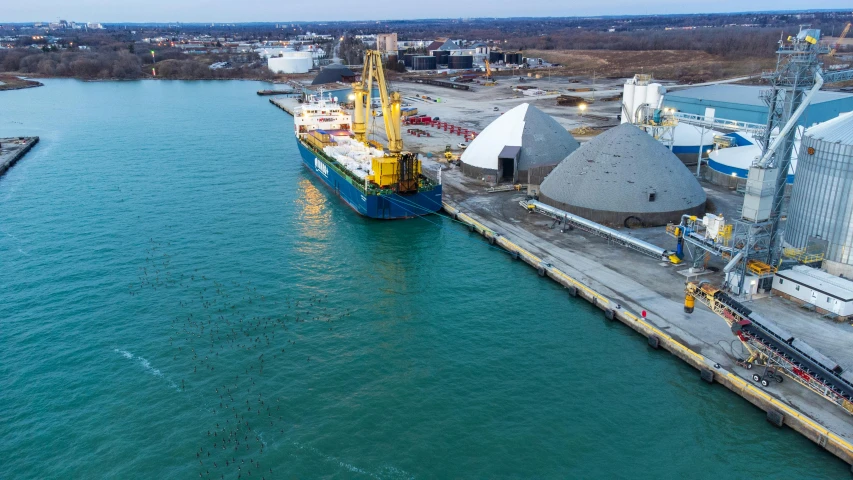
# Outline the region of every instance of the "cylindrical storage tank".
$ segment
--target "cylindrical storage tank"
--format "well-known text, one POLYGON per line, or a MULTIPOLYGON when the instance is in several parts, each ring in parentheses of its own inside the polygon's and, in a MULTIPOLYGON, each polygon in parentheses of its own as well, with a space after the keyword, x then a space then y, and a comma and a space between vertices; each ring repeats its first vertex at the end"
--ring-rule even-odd
POLYGON ((623 108, 621 114, 621 123, 633 122, 633 114, 632 107, 633 109, 634 92, 635 86, 633 82, 629 80, 624 85, 622 104, 623 108))
POLYGON ((413 70, 435 70, 437 64, 436 57, 432 56, 417 56, 413 58, 413 70))
POLYGON ((455 55, 449 57, 448 65, 450 69, 469 69, 473 68, 473 56, 467 55, 455 55))
POLYGON ((434 51, 432 56, 436 58, 437 65, 447 65, 449 56, 450 56, 450 52, 445 50, 438 50, 434 51))
POLYGON ((504 60, 506 64, 521 64, 522 60, 522 55, 519 53, 505 53, 504 56, 504 60))
POLYGON ((853 112, 848 112, 828 121, 807 129, 802 138, 796 170, 796 180, 793 186, 785 231, 785 242, 796 249, 808 247, 810 237, 818 237, 828 243, 823 267, 831 274, 853 277, 853 112))
POLYGON ((504 53, 502 52, 495 52, 493 51, 489 53, 489 59, 490 63, 494 63, 502 61, 504 61, 504 53))
POLYGON ((419 55, 411 54, 407 54, 403 55, 404 65, 408 68, 412 68, 413 66, 413 58, 414 58, 419 55))
POLYGON ((268 68, 275 73, 307 73, 313 66, 313 53, 309 51, 294 51, 292 52, 283 52, 281 57, 270 57, 268 60, 268 68))
POLYGON ((636 115, 637 111, 641 105, 645 103, 648 87, 647 85, 635 85, 634 92, 634 98, 632 107, 630 111, 632 117, 636 115))
POLYGON ((662 97, 661 92, 663 88, 662 84, 656 83, 652 83, 648 85, 646 92, 646 98, 645 103, 647 103, 653 108, 658 108, 662 97))

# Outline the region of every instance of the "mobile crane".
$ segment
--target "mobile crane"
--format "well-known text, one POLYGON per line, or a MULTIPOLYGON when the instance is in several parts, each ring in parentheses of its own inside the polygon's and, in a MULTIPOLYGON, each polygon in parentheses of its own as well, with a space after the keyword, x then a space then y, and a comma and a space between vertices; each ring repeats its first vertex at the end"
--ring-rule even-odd
POLYGON ((486 71, 485 80, 484 86, 494 86, 498 84, 493 78, 490 62, 487 58, 484 61, 486 71))

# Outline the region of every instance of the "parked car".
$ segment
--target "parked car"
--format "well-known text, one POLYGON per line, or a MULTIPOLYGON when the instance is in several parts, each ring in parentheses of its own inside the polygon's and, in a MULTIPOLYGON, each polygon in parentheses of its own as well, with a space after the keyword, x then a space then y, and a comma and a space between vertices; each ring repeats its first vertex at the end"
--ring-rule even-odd
POLYGON ((467 148, 468 145, 465 143, 459 143, 457 146, 458 148, 463 149, 463 150, 467 148))

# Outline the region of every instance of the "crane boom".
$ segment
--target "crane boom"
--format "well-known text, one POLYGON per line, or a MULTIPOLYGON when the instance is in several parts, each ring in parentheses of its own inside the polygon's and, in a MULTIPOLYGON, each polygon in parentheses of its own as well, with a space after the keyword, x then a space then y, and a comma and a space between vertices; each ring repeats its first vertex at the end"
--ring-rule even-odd
POLYGON ((402 137, 400 133, 401 127, 401 96, 397 91, 389 94, 380 52, 375 50, 367 50, 365 57, 362 78, 364 97, 368 106, 372 104, 372 89, 374 77, 377 83, 386 134, 388 138, 388 149, 392 155, 400 154, 403 149, 402 137))
POLYGON ((851 22, 848 22, 843 30, 837 39, 836 42, 830 51, 828 56, 834 56, 837 50, 841 45, 842 42, 849 32, 851 28, 851 22))

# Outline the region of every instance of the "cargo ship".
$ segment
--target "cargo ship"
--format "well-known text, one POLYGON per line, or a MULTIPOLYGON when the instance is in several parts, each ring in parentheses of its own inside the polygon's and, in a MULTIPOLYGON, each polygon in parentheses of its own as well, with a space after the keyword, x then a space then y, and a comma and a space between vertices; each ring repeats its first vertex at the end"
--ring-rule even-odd
MULTIPOLYGON (((321 93, 310 96, 294 111, 294 131, 304 165, 356 212, 366 217, 378 219, 398 219, 416 217, 437 212, 442 206, 442 185, 422 174, 421 163, 416 154, 401 151, 395 152, 386 150, 376 142, 367 140, 362 127, 361 132, 353 131, 353 123, 364 125, 363 121, 359 122, 342 109, 337 99, 321 93)), ((399 121, 399 101, 393 106, 389 106, 387 115, 399 121), (391 111, 395 108, 398 113, 396 117, 391 111)), ((386 125, 393 120, 386 117, 386 125)), ((367 94, 366 105, 371 105, 367 94)))

